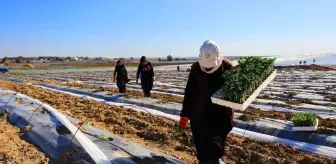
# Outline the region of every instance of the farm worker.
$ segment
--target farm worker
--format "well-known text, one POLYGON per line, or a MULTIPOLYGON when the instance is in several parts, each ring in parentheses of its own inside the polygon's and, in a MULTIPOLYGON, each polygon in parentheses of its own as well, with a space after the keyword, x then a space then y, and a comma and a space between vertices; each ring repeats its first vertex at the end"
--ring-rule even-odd
POLYGON ((151 91, 153 86, 153 82, 155 77, 154 76, 154 72, 152 64, 149 62, 147 60, 145 56, 142 56, 140 60, 140 63, 138 67, 136 79, 136 83, 138 84, 138 79, 140 74, 141 76, 141 85, 143 90, 144 96, 145 97, 151 97, 151 91))
POLYGON ((126 68, 124 64, 119 60, 118 59, 117 64, 115 67, 113 78, 113 82, 115 82, 116 78, 115 78, 117 73, 117 86, 119 90, 119 93, 125 93, 126 91, 126 83, 129 82, 129 81, 126 68))
POLYGON ((200 53, 198 61, 192 65, 185 91, 183 105, 180 117, 179 128, 184 131, 190 119, 190 124, 194 142, 197 153, 197 159, 202 163, 222 163, 221 159, 224 155, 224 150, 226 138, 228 134, 232 129, 233 110, 230 108, 222 106, 212 103, 211 97, 216 91, 220 90, 224 82, 222 75, 224 71, 233 68, 232 63, 221 55, 219 48, 213 41, 206 40, 200 48, 200 53))
POLYGON ((177 67, 177 71, 179 72, 180 71, 180 67, 178 65, 177 67))

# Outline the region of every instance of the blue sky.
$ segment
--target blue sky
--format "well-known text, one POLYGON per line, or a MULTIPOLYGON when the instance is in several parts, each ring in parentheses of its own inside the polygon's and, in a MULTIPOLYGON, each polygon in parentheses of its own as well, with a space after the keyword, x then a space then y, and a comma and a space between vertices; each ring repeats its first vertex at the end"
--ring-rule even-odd
POLYGON ((318 52, 336 52, 336 0, 242 0, 238 1, 230 0, 137 0, 129 1, 117 0, 0 0, 0 56, 74 56, 135 57, 143 55, 154 57, 170 55, 177 56, 197 56, 201 44, 208 39, 214 40, 220 47, 224 55, 295 55, 318 52))

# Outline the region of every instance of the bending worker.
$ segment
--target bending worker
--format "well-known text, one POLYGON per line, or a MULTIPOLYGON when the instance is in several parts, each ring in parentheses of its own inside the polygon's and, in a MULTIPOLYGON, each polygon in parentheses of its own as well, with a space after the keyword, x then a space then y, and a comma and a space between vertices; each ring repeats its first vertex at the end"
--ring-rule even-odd
POLYGON ((142 56, 140 60, 140 64, 139 64, 137 72, 136 82, 138 85, 138 79, 140 74, 141 76, 141 85, 143 90, 144 96, 145 97, 151 97, 151 93, 150 93, 152 89, 153 85, 154 77, 154 73, 152 64, 149 62, 147 60, 145 56, 142 56))
POLYGON ((118 59, 117 64, 115 67, 113 78, 113 82, 115 82, 116 78, 115 78, 117 74, 117 86, 119 90, 119 93, 125 93, 126 91, 126 83, 129 81, 126 68, 124 64, 119 60, 118 59))
POLYGON ((226 138, 228 134, 232 129, 233 110, 229 108, 212 103, 211 96, 223 86, 224 80, 221 76, 225 70, 231 69, 233 66, 230 61, 224 58, 221 54, 218 46, 212 41, 206 40, 200 48, 200 53, 198 61, 191 66, 191 70, 185 91, 183 106, 180 116, 180 128, 181 130, 185 129, 189 119, 194 142, 197 153, 197 158, 201 163, 213 164, 222 163, 221 159, 224 155, 224 150, 226 138))

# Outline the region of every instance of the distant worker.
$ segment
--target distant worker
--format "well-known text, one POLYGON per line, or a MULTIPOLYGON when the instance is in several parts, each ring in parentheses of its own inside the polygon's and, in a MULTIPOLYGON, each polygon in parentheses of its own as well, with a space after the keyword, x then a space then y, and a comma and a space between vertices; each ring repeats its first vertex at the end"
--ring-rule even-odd
POLYGON ((306 60, 302 63, 306 64, 306 60))
POLYGON ((300 66, 302 63, 302 61, 300 61, 300 66))
POLYGON ((226 138, 228 134, 232 129, 233 110, 231 108, 222 106, 212 103, 211 97, 216 91, 220 90, 225 80, 222 76, 223 72, 233 67, 232 63, 221 55, 219 48, 214 42, 209 40, 204 42, 200 49, 200 55, 198 61, 192 65, 185 91, 183 105, 181 113, 179 126, 181 130, 184 130, 189 120, 195 146, 197 153, 197 158, 201 164, 203 163, 212 164, 219 164, 224 162, 220 160, 224 155, 226 138))
POLYGON ((177 71, 179 72, 180 71, 180 67, 178 65, 177 67, 177 71))
POLYGON ((138 67, 136 78, 136 84, 138 84, 139 75, 141 75, 140 80, 141 78, 141 86, 143 90, 144 96, 145 97, 151 97, 151 93, 150 93, 153 87, 153 82, 155 77, 154 76, 154 72, 152 64, 149 62, 147 60, 145 56, 142 56, 140 60, 140 63, 138 67))
POLYGON ((118 60, 117 62, 117 66, 116 64, 113 77, 113 82, 115 82, 116 80, 116 76, 117 74, 117 86, 119 90, 119 93, 125 93, 126 91, 126 83, 130 81, 128 78, 127 71, 125 65, 120 61, 122 60, 118 60))
POLYGON ((315 59, 313 59, 313 63, 315 64, 315 59))

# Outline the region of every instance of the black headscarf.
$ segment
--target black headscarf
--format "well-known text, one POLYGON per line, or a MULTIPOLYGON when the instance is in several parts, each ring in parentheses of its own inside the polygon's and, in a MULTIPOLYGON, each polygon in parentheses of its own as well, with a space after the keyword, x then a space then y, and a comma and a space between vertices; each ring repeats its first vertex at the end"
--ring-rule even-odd
POLYGON ((145 56, 142 56, 140 60, 140 63, 146 62, 147 61, 145 56))

